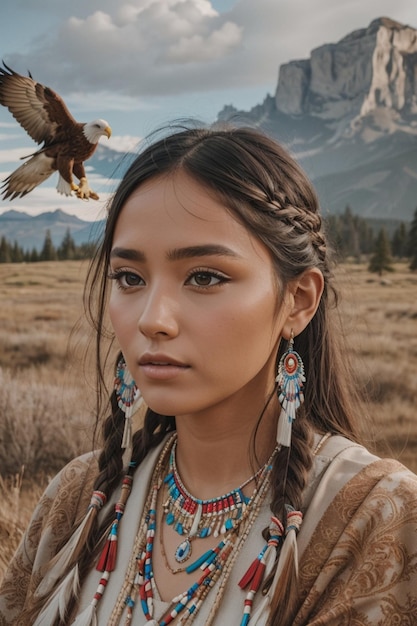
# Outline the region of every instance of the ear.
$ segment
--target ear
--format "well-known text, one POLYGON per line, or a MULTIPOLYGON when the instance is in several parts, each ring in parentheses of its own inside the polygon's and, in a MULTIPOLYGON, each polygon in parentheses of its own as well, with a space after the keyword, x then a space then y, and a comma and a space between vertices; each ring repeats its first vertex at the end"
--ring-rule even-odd
POLYGON ((318 307, 324 287, 324 279, 321 271, 317 268, 310 268, 303 273, 300 277, 290 283, 288 289, 288 295, 290 299, 290 311, 284 323, 282 334, 284 338, 289 339, 292 331, 295 337, 300 334, 306 327, 314 315, 318 307))

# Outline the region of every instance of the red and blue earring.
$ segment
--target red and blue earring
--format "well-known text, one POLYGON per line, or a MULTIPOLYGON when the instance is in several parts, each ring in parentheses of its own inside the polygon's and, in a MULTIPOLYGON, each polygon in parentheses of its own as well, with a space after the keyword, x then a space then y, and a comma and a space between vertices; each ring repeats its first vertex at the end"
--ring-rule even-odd
POLYGON ((278 373, 276 379, 278 386, 278 395, 281 406, 281 411, 278 422, 277 433, 277 443, 288 448, 291 444, 291 438, 292 424, 296 417, 296 411, 304 401, 303 387, 306 380, 303 362, 300 356, 294 349, 294 335, 292 330, 291 334, 286 352, 282 355, 278 365, 278 373))
POLYGON ((125 450, 131 450, 132 444, 132 416, 139 408, 143 401, 142 396, 133 378, 128 369, 123 355, 121 355, 116 367, 114 387, 117 399, 118 405, 125 415, 125 420, 121 448, 125 450))

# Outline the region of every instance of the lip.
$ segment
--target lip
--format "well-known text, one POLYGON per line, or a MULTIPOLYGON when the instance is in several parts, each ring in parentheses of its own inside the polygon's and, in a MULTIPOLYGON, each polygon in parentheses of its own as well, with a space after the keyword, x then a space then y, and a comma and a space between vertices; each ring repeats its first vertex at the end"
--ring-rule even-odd
POLYGON ((153 353, 144 353, 138 362, 141 370, 149 379, 162 380, 168 380, 174 378, 182 373, 190 367, 190 366, 167 355, 159 353, 151 354, 153 353))

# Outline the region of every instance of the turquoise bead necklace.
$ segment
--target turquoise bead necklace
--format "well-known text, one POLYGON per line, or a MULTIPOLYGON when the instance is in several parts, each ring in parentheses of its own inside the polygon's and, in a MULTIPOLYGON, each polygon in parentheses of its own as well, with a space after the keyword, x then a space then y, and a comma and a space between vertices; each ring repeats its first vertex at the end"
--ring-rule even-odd
POLYGON ((244 493, 244 488, 259 477, 265 467, 262 467, 235 489, 221 496, 215 498, 204 500, 196 498, 186 489, 179 475, 176 463, 176 440, 170 453, 168 473, 164 480, 167 487, 168 495, 163 507, 166 524, 171 526, 183 538, 175 552, 175 559, 179 564, 188 560, 192 553, 192 539, 224 535, 238 524, 245 512, 250 500, 244 493))

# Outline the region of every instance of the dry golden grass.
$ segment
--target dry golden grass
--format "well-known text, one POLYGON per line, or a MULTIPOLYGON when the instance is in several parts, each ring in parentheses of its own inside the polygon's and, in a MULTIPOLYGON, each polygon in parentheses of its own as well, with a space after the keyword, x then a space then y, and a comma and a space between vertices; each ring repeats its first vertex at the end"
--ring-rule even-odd
POLYGON ((37 482, 31 481, 30 486, 23 486, 23 474, 21 473, 14 476, 4 479, 0 476, 0 496, 1 500, 0 513, 0 540, 1 544, 0 557, 0 581, 5 570, 13 554, 23 535, 25 527, 27 524, 45 485, 46 481, 37 482))
MULTIPOLYGON (((0 388, 0 472, 4 475, 14 475, 25 465, 25 477, 40 473, 54 473, 71 457, 89 446, 91 439, 86 433, 91 430, 91 398, 84 375, 82 363, 75 352, 68 349, 71 330, 82 315, 82 288, 87 265, 79 262, 0 265, 0 388)), ((79 332, 72 339, 84 348, 87 335, 79 332)))
MULTIPOLYGON (((87 262, 60 262, 23 265, 0 265, 0 477, 0 538, 1 544, 0 577, 20 538, 42 489, 49 477, 70 458, 90 448, 94 406, 91 387, 85 379, 81 362, 73 352, 68 352, 68 341, 73 327, 82 316, 82 289, 87 267, 87 262)), ((395 272, 382 280, 367 271, 364 265, 347 264, 336 270, 342 294, 341 310, 358 379, 366 389, 373 423, 369 445, 385 455, 394 456, 417 473, 417 419, 415 413, 417 401, 417 274, 408 272, 405 264, 397 264, 395 272)), ((87 336, 86 327, 81 325, 75 337, 80 347, 85 348, 87 336)))
POLYGON ((369 403, 369 410, 372 420, 371 431, 377 451, 384 455, 397 458, 417 473, 417 362, 417 274, 410 272, 405 264, 397 264, 395 273, 387 275, 381 279, 361 265, 346 265, 338 269, 338 276, 343 296, 342 307, 344 324, 352 351, 352 358, 359 381, 365 385, 369 403))

